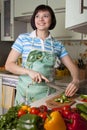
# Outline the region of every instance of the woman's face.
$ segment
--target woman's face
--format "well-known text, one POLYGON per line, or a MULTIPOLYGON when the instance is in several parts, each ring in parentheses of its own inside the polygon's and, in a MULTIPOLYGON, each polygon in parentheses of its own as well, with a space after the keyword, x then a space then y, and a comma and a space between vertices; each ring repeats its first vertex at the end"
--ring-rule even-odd
POLYGON ((49 12, 50 11, 40 11, 36 14, 35 19, 35 24, 37 29, 42 30, 48 30, 51 24, 51 16, 49 12))

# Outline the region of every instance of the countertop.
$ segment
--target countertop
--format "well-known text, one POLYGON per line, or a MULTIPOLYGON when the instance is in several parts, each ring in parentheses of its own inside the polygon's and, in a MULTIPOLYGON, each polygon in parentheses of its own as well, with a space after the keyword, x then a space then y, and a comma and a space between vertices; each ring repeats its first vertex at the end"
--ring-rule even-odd
POLYGON ((39 107, 41 105, 46 105, 46 100, 47 100, 63 92, 63 90, 59 90, 61 91, 55 92, 55 93, 45 97, 30 104, 30 106, 35 106, 39 107))
MULTIPOLYGON (((47 100, 62 93, 64 91, 61 90, 57 92, 46 97, 36 101, 30 104, 28 104, 32 107, 38 107, 42 105, 47 105, 46 102, 47 100)), ((75 101, 71 106, 71 107, 75 107, 78 102, 77 101, 76 99, 75 101)))
POLYGON ((18 80, 19 76, 17 75, 15 75, 6 71, 2 72, 0 72, 0 77, 2 80, 2 84, 4 85, 8 85, 15 88, 15 90, 18 82, 18 80))
MULTIPOLYGON (((70 76, 67 76, 59 80, 55 80, 55 84, 59 86, 60 88, 64 88, 62 89, 61 89, 55 93, 43 98, 44 99, 41 99, 37 101, 34 101, 36 102, 29 104, 32 106, 37 106, 37 107, 43 104, 46 105, 45 101, 59 94, 64 91, 64 89, 69 83, 72 79, 70 76)), ((16 85, 18 81, 18 79, 19 76, 17 75, 13 75, 13 74, 6 72, 8 73, 4 73, 0 72, 0 77, 5 78, 5 80, 8 79, 10 79, 8 80, 14 82, 12 81, 16 81, 16 85)), ((83 86, 84 91, 85 90, 84 87, 86 84, 86 90, 87 88, 87 79, 83 79, 85 80, 80 80, 80 86, 83 86)), ((12 85, 12 84, 10 81, 10 85, 12 85)), ((14 83, 13 86, 15 86, 14 83)), ((83 93, 82 90, 81 92, 83 93)))
POLYGON ((18 79, 19 76, 17 75, 15 75, 7 71, 0 71, 0 76, 8 78, 14 78, 18 79))
MULTIPOLYGON (((65 76, 61 79, 55 80, 55 84, 58 84, 60 86, 67 86, 70 82, 71 80, 72 82, 72 77, 70 76, 65 76)), ((85 85, 83 84, 87 84, 87 79, 83 79, 81 80, 80 81, 80 86, 85 85)))

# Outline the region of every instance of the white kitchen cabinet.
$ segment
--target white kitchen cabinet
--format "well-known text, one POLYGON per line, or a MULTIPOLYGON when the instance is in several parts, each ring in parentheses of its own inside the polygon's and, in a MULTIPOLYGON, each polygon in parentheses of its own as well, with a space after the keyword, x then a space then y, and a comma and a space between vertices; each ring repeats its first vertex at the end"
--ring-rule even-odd
POLYGON ((41 4, 46 4, 46 0, 13 0, 15 1, 14 5, 15 3, 15 17, 19 17, 23 16, 32 15, 33 12, 36 7, 37 6, 41 4))
POLYGON ((27 27, 26 23, 19 21, 15 21, 14 18, 14 0, 1 0, 1 41, 14 41, 19 34, 27 31, 27 27))
POLYGON ((81 40, 81 34, 79 33, 75 33, 77 32, 70 31, 67 29, 65 29, 65 0, 54 0, 56 1, 52 0, 39 0, 31 2, 33 1, 31 0, 26 0, 26 3, 25 0, 21 0, 21 8, 20 5, 20 0, 15 0, 15 10, 14 8, 15 12, 15 18, 18 20, 27 22, 31 21, 29 20, 31 16, 34 9, 35 9, 36 5, 42 4, 46 4, 50 6, 54 11, 56 16, 57 22, 55 29, 54 29, 51 31, 52 35, 60 40, 81 40))
POLYGON ((66 28, 69 29, 73 30, 77 32, 81 32, 82 33, 87 34, 87 0, 66 0, 66 28), (83 1, 83 5, 82 4, 83 1), (83 6, 83 10, 82 9, 83 6))
POLYGON ((63 12, 61 13, 57 13, 55 14, 57 22, 55 28, 54 29, 50 31, 53 37, 57 37, 55 38, 62 40, 69 38, 71 38, 71 35, 68 35, 67 31, 64 26, 65 24, 65 19, 64 21, 65 17, 65 13, 63 12))
POLYGON ((48 0, 47 3, 50 7, 51 5, 51 7, 54 11, 55 13, 63 11, 65 8, 65 0, 48 0))
POLYGON ((0 114, 4 114, 6 111, 7 110, 14 105, 15 97, 15 90, 13 86, 3 85, 3 78, 4 77, 0 76, 0 114))
POLYGON ((82 34, 78 33, 72 31, 69 31, 69 30, 65 28, 65 12, 66 14, 65 9, 66 11, 65 6, 65 0, 60 0, 62 1, 58 0, 53 1, 55 0, 48 0, 48 5, 51 6, 55 13, 56 18, 57 22, 56 26, 51 32, 51 34, 55 37, 60 40, 78 40, 79 39, 80 41, 81 37, 81 35, 82 34))
POLYGON ((66 29, 65 31, 65 0, 60 0, 62 1, 58 0, 53 1, 55 0, 48 0, 48 3, 47 4, 52 8, 55 13, 56 19, 57 20, 56 27, 52 30, 50 31, 53 36, 61 40, 62 39, 63 40, 68 38, 66 37, 70 38, 72 36, 68 36, 67 31, 66 29))
POLYGON ((55 28, 54 29, 50 31, 53 36, 60 40, 81 40, 81 33, 79 33, 72 31, 66 29, 65 26, 65 12, 63 11, 64 12, 60 12, 55 14, 56 16, 57 23, 55 28))

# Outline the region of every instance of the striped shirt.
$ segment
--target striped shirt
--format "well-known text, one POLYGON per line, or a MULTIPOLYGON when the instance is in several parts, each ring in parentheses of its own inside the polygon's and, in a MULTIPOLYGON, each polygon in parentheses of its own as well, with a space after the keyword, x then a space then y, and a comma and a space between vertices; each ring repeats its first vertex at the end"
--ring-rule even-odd
POLYGON ((33 50, 47 51, 55 53, 55 54, 59 59, 63 57, 68 54, 68 53, 65 48, 63 44, 56 39, 54 39, 49 33, 49 35, 44 41, 38 37, 36 35, 36 30, 30 33, 28 33, 20 34, 12 46, 12 48, 19 52, 20 54, 21 52, 22 58, 22 66, 25 66, 27 58, 30 52, 33 50))

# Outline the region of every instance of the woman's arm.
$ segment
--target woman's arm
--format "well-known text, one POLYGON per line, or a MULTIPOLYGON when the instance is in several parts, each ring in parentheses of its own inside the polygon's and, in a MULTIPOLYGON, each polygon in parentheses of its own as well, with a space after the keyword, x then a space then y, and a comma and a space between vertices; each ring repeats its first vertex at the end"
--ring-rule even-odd
POLYGON ((67 67, 71 74, 72 78, 72 80, 67 87, 65 93, 67 96, 73 96, 75 94, 79 87, 79 69, 78 68, 73 61, 69 55, 65 55, 67 56, 64 56, 61 60, 63 64, 67 67))
POLYGON ((40 83, 42 80, 43 79, 47 82, 49 82, 49 80, 41 74, 35 71, 28 69, 22 67, 17 65, 17 63, 16 63, 18 58, 20 55, 21 54, 17 51, 13 49, 12 49, 10 53, 9 54, 9 55, 5 64, 5 69, 10 72, 18 75, 27 75, 31 77, 33 81, 40 83))

